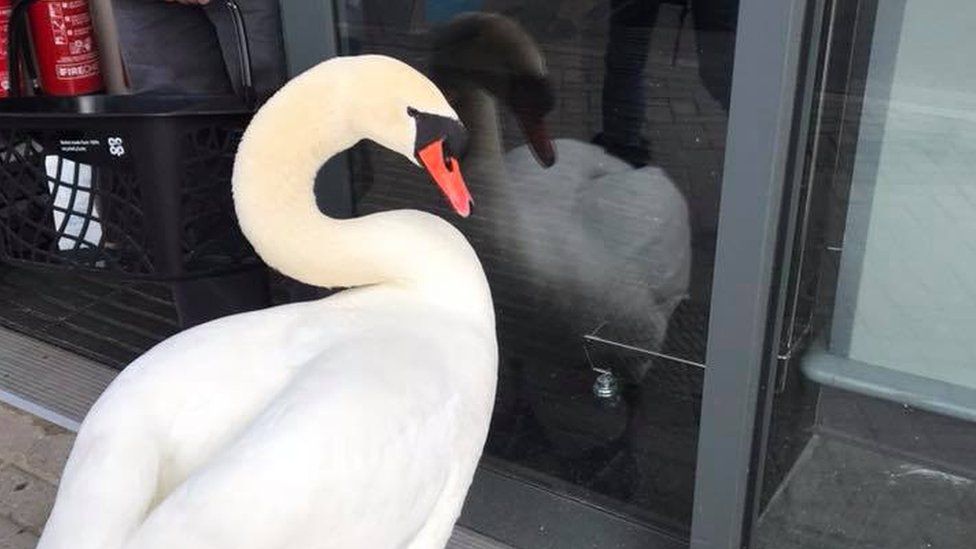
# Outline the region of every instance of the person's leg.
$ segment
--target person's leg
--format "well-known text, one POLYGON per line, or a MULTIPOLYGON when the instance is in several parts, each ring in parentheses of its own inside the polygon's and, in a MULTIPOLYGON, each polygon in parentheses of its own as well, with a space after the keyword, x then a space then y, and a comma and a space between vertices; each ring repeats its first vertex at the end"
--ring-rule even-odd
POLYGON ((113 4, 122 54, 132 93, 229 93, 231 89, 215 32, 202 9, 158 0, 116 0, 113 4))
MULTIPOLYGON (((287 70, 284 51, 278 0, 237 0, 244 21, 251 59, 252 73, 258 100, 265 100, 287 81, 287 70)), ((205 7, 206 13, 215 27, 226 64, 226 69, 236 90, 240 93, 240 62, 238 58, 237 37, 227 8, 223 1, 215 0, 205 7)))
POLYGON ((629 157, 624 159, 638 164, 646 162, 646 158, 639 158, 641 150, 645 156, 647 143, 641 138, 646 106, 644 71, 652 32, 658 14, 659 0, 611 0, 611 10, 609 36, 605 57, 605 71, 602 101, 603 134, 598 141, 611 153, 629 157))
POLYGON ((699 73, 703 83, 709 92, 723 107, 727 111, 729 107, 736 27, 738 14, 739 0, 692 0, 692 7, 695 23, 696 35, 698 47, 699 73))

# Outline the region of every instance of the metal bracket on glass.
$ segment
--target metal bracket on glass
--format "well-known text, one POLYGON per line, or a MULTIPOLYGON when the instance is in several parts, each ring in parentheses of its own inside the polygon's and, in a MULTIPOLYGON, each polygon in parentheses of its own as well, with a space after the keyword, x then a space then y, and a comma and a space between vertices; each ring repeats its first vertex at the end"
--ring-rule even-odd
POLYGON ((789 366, 791 361, 801 350, 805 348, 812 332, 812 322, 808 322, 803 328, 799 335, 793 340, 786 343, 781 350, 777 357, 777 369, 776 392, 779 393, 785 391, 789 377, 789 366))
POLYGON ((705 365, 694 361, 613 340, 603 334, 609 323, 605 320, 589 333, 583 336, 583 350, 590 369, 598 374, 593 386, 593 394, 598 398, 615 398, 621 390, 623 381, 639 383, 650 368, 649 361, 655 358, 677 363, 681 365, 704 369, 705 365), (613 351, 618 359, 616 365, 598 356, 600 352, 613 351))
MULTIPOLYGON (((777 369, 775 387, 777 394, 785 391, 789 378, 791 361, 800 351, 804 350, 809 342, 814 331, 813 324, 813 317, 816 303, 811 309, 808 315, 801 319, 797 313, 796 303, 799 298, 799 287, 803 280, 796 280, 790 290, 792 300, 790 304, 790 316, 787 320, 787 328, 784 332, 777 359, 777 369)), ((823 245, 823 250, 828 253, 837 254, 842 252, 842 246, 829 244, 823 245)))

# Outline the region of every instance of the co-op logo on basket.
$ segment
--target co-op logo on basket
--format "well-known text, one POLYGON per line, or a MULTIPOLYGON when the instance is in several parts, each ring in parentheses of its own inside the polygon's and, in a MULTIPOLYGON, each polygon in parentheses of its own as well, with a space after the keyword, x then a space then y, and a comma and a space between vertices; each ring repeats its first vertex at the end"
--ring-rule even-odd
POLYGON ((108 137, 107 142, 109 153, 114 156, 119 157, 123 156, 125 154, 125 150, 122 138, 120 137, 108 137))

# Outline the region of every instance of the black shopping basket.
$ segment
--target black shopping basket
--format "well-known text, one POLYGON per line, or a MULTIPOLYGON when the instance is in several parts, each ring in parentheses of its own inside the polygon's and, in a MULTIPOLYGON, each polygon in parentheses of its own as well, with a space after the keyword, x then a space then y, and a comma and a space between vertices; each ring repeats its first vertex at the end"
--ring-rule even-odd
POLYGON ((243 86, 242 96, 86 96, 65 98, 29 97, 0 100, 0 260, 22 266, 76 270, 163 281, 179 281, 256 268, 262 265, 240 232, 234 213, 230 184, 234 157, 241 136, 254 111, 249 56, 243 23, 235 2, 227 1, 236 27, 243 86))

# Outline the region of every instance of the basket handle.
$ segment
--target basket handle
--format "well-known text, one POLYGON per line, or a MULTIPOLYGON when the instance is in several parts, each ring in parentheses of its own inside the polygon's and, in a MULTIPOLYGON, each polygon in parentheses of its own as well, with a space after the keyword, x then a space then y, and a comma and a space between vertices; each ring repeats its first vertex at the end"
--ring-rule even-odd
POLYGON ((225 6, 230 14, 235 34, 241 80, 243 99, 247 107, 253 108, 256 101, 256 95, 253 80, 251 59, 250 52, 244 20, 239 7, 235 0, 225 0, 225 6))

